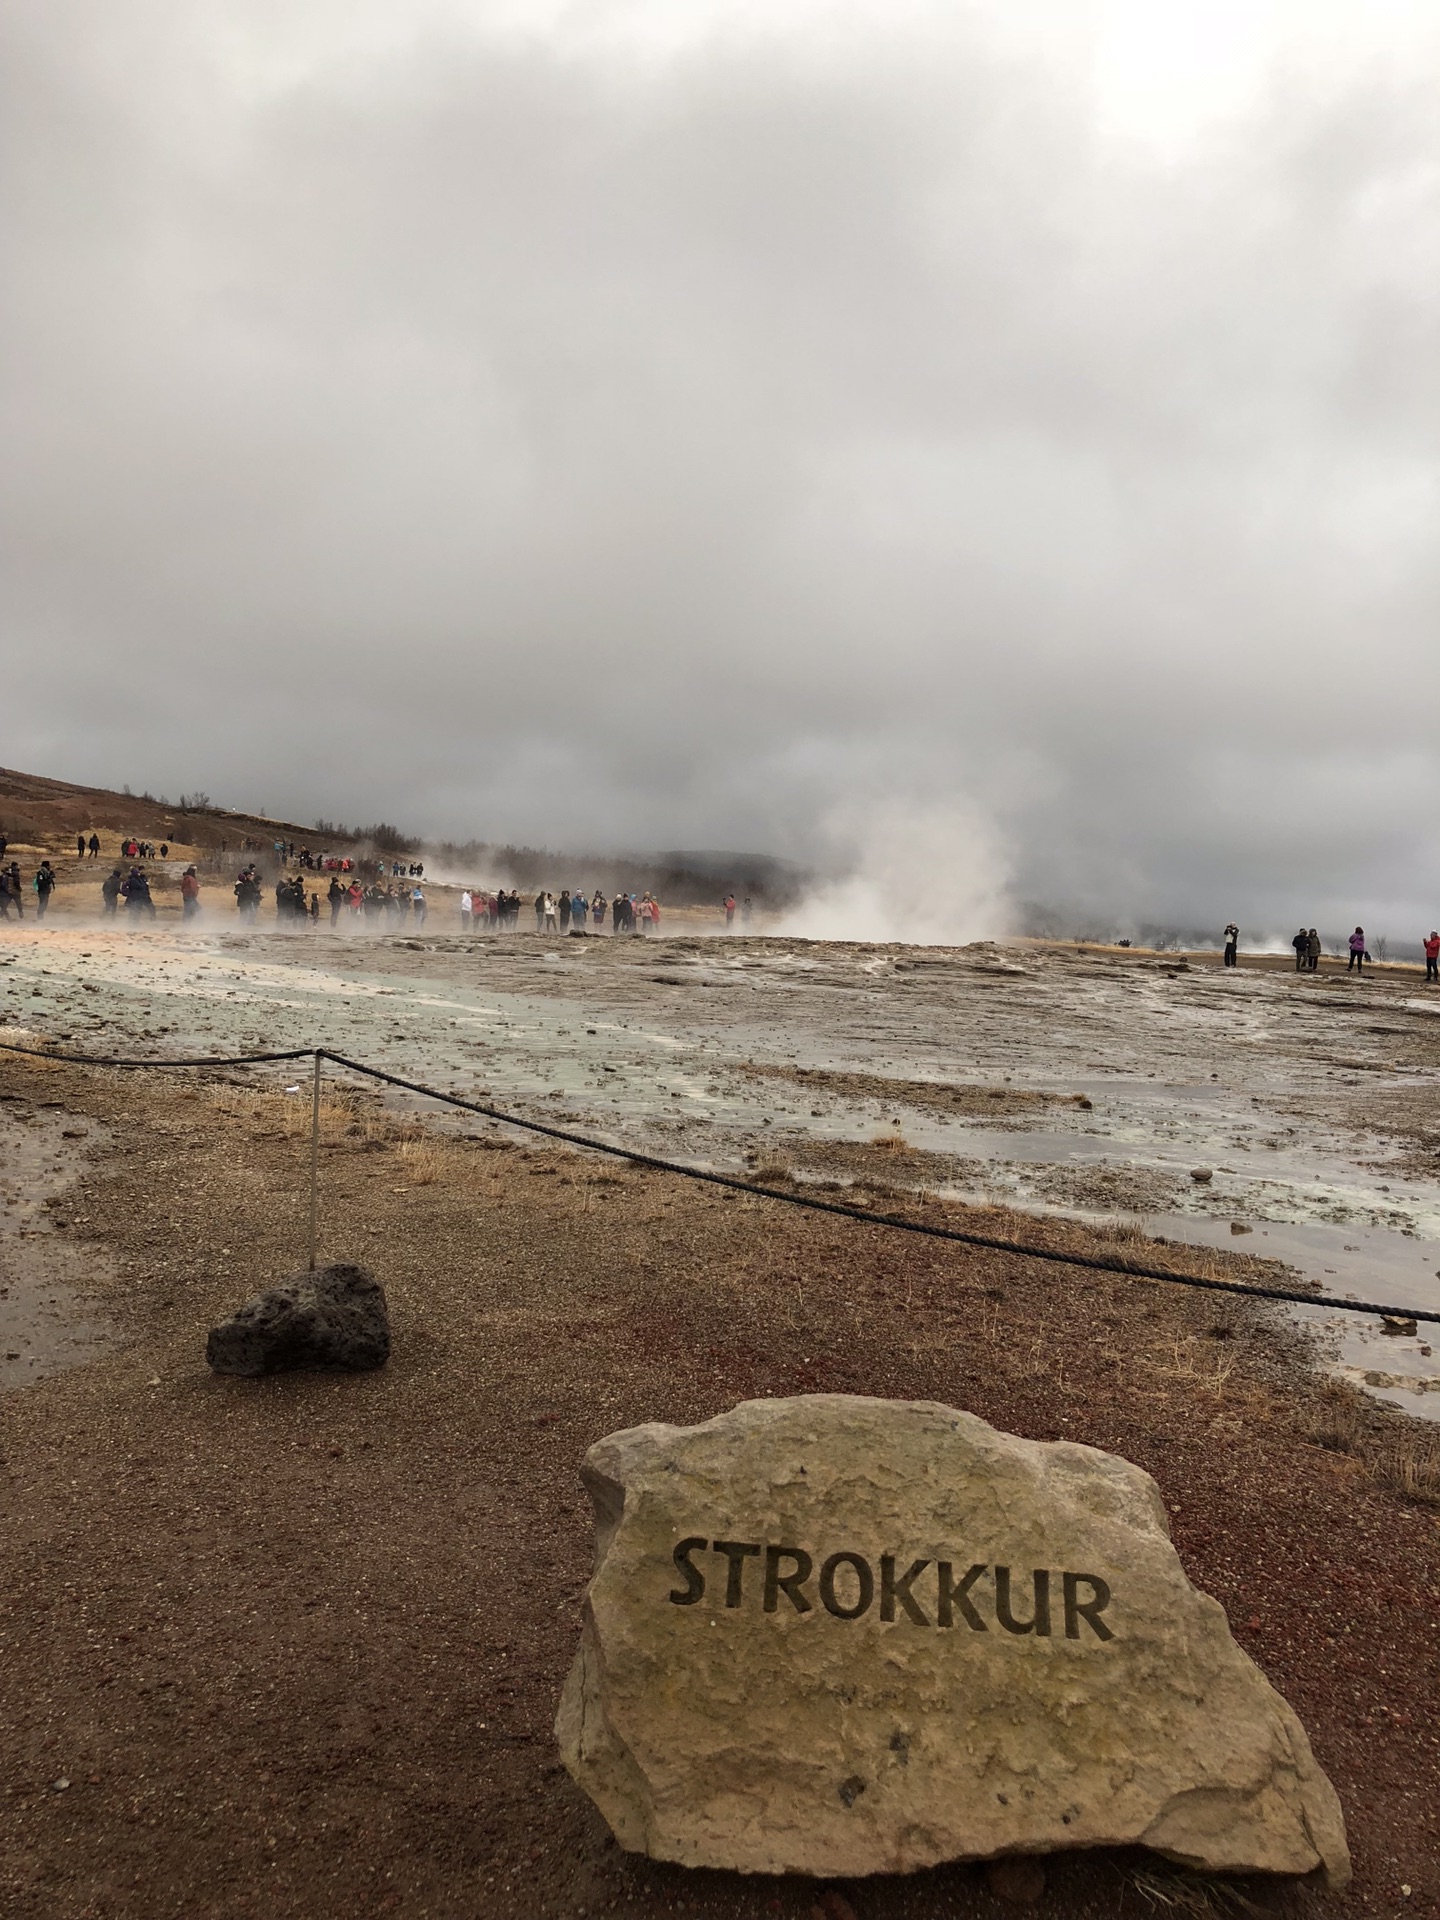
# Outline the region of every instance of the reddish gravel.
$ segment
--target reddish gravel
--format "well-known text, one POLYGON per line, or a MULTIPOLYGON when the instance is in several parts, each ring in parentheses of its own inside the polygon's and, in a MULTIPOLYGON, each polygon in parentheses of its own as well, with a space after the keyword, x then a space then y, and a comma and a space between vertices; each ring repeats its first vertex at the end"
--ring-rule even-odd
MULTIPOLYGON (((556 1762, 549 1731, 590 1563, 589 1516, 575 1470, 593 1438, 646 1419, 692 1422, 759 1393, 835 1390, 946 1400, 1018 1433, 1114 1448, 1156 1475, 1190 1576, 1224 1603, 1239 1638, 1299 1712, 1344 1802, 1357 1871, 1351 1894, 1246 1885, 1261 1909, 1320 1915, 1439 1914, 1440 1515, 1383 1490, 1359 1459, 1311 1440, 1335 1405, 1264 1311, 1207 1296, 891 1236, 564 1155, 460 1146, 439 1155, 344 1133, 324 1153, 325 1252, 369 1262, 389 1290, 397 1350, 383 1374, 344 1380, 305 1374, 257 1384, 212 1379, 202 1364, 204 1330, 228 1306, 303 1260, 302 1160, 275 1101, 224 1116, 202 1092, 0 1059, 0 1089, 109 1122, 116 1145, 64 1205, 64 1237, 109 1244, 93 1286, 127 1345, 0 1400, 4 1512, 0 1687, 0 1910, 17 1920, 125 1920, 668 1913, 809 1916, 815 1885, 681 1872, 623 1856, 556 1762)), ((1076 1917, 1229 1909, 1224 1893, 1141 1857, 1096 1855, 1049 1862, 1041 1912, 1076 1917)), ((978 1869, 955 1869, 843 1888, 859 1920, 1001 1912, 978 1869)), ((1367 1451, 1410 1445, 1409 1423, 1345 1405, 1367 1451)))

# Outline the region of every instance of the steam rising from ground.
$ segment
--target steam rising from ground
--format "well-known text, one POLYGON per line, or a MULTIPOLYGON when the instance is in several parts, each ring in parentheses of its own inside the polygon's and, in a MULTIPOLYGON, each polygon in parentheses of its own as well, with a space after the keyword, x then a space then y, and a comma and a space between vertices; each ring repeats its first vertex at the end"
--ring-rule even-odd
POLYGON ((858 804, 830 817, 830 837, 849 852, 843 876, 822 883, 785 917, 777 931, 795 937, 949 945, 1005 936, 1014 929, 1014 912, 1009 893, 1009 862, 992 823, 967 801, 917 803, 892 800, 863 807, 858 804))

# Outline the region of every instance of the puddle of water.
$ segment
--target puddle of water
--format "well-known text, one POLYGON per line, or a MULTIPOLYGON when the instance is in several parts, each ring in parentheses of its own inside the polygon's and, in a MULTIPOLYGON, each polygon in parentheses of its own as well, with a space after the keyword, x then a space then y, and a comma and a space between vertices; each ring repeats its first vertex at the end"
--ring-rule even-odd
MULTIPOLYGON (((1305 1223, 1255 1222, 1249 1235, 1234 1236, 1228 1222, 1164 1214, 1138 1217, 1146 1234, 1282 1260, 1327 1295, 1440 1313, 1440 1242, 1414 1240, 1381 1230, 1305 1223)), ((1317 1332, 1339 1372, 1421 1417, 1440 1419, 1440 1326, 1418 1322, 1415 1335, 1387 1334, 1378 1318, 1340 1312, 1320 1304, 1292 1310, 1299 1319, 1317 1332), (1364 1377, 1376 1373, 1386 1375, 1386 1383, 1364 1377)))
POLYGON ((61 1242, 50 1234, 50 1208, 62 1200, 78 1171, 77 1144, 64 1140, 64 1132, 85 1129, 85 1150, 104 1143, 103 1129, 24 1102, 0 1102, 0 1392, 22 1387, 51 1373, 82 1363, 113 1342, 114 1334, 84 1289, 85 1269, 104 1254, 61 1242))

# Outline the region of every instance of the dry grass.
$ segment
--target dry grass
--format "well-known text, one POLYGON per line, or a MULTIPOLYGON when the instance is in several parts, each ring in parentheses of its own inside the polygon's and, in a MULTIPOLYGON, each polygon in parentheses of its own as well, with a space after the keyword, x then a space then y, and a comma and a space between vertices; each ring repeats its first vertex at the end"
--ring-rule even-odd
POLYGON ((1374 1449, 1364 1461, 1373 1479, 1387 1490, 1415 1504, 1440 1508, 1440 1436, 1430 1439, 1408 1435, 1396 1443, 1374 1449))
POLYGON ((1095 1237, 1118 1246, 1131 1247, 1147 1243, 1149 1237, 1138 1220, 1118 1216, 1099 1224, 1093 1229, 1095 1237))
MULTIPOLYGON (((227 1118, 249 1120, 296 1138, 308 1135, 312 1124, 311 1086, 307 1075, 294 1093, 263 1090, 228 1083, 214 1084, 206 1089, 206 1097, 215 1110, 227 1118)), ((378 1101, 359 1095, 343 1093, 323 1095, 320 1114, 322 1142, 335 1144, 347 1136, 353 1137, 363 1118, 367 1123, 379 1117, 378 1101)))
POLYGON ((1354 1459, 1377 1485, 1414 1504, 1440 1508, 1440 1434, 1410 1426, 1398 1429, 1368 1403, 1356 1389, 1341 1381, 1328 1381, 1305 1403, 1298 1416, 1299 1431, 1318 1445, 1354 1459))
POLYGON ((778 1185, 793 1181, 794 1177, 794 1170, 787 1162, 779 1158, 769 1158, 755 1164, 748 1169, 748 1177, 757 1184, 766 1185, 778 1185))
POLYGON ((1228 1349, 1217 1353, 1211 1343, 1193 1336, 1175 1333, 1165 1345, 1162 1358, 1155 1363, 1154 1372, 1158 1377, 1198 1387, 1218 1400, 1223 1397, 1236 1368, 1238 1355, 1228 1349))
MULTIPOLYGON (((51 1044, 48 1037, 30 1030, 19 1024, 0 1025, 0 1040, 12 1046, 42 1048, 51 1044)), ((26 1070, 42 1074, 52 1074, 66 1071, 65 1063, 38 1055, 23 1054, 5 1056, 23 1065, 26 1070)))
POLYGON ((873 1135, 870 1143, 873 1148, 893 1153, 908 1154, 916 1151, 896 1124, 893 1128, 873 1135))
POLYGON ((1189 1871, 1173 1874, 1158 1868, 1140 1867, 1129 1874, 1130 1883, 1152 1911, 1191 1916, 1196 1920, 1211 1920, 1215 1916, 1239 1914, 1244 1916, 1268 1914, 1274 1910, 1256 1904, 1236 1885, 1217 1876, 1189 1871))
POLYGON ((1356 1456, 1362 1452, 1368 1423, 1367 1412, 1356 1392, 1342 1382, 1325 1382, 1317 1397, 1306 1402, 1299 1414, 1298 1428, 1308 1438, 1330 1451, 1356 1456))
POLYGON ((447 1143, 424 1138, 402 1140, 398 1148, 401 1165, 411 1184, 418 1186, 434 1184, 457 1171, 464 1158, 455 1148, 447 1143))

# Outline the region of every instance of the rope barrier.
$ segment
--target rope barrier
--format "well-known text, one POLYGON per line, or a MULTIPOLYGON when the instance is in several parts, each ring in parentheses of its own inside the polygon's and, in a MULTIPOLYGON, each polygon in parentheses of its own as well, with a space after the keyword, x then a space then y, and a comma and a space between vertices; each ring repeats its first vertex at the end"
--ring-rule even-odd
POLYGON ((732 1191, 868 1225, 1045 1262, 1256 1299, 1440 1325, 1440 1311, 1351 1300, 1164 1270, 1115 1256, 1080 1254, 913 1220, 767 1186, 616 1145, 448 1093, 320 1047, 237 1056, 176 1060, 134 1060, 76 1055, 0 1042, 0 1050, 81 1065, 125 1068, 241 1066, 308 1058, 327 1061, 341 1068, 496 1122, 644 1167, 732 1191))
POLYGON ((90 1056, 63 1052, 50 1048, 25 1047, 14 1043, 0 1042, 0 1049, 28 1056, 87 1066, 114 1068, 193 1068, 248 1065, 313 1058, 318 1051, 312 1047, 232 1056, 205 1056, 197 1058, 159 1059, 129 1059, 121 1057, 90 1056))

